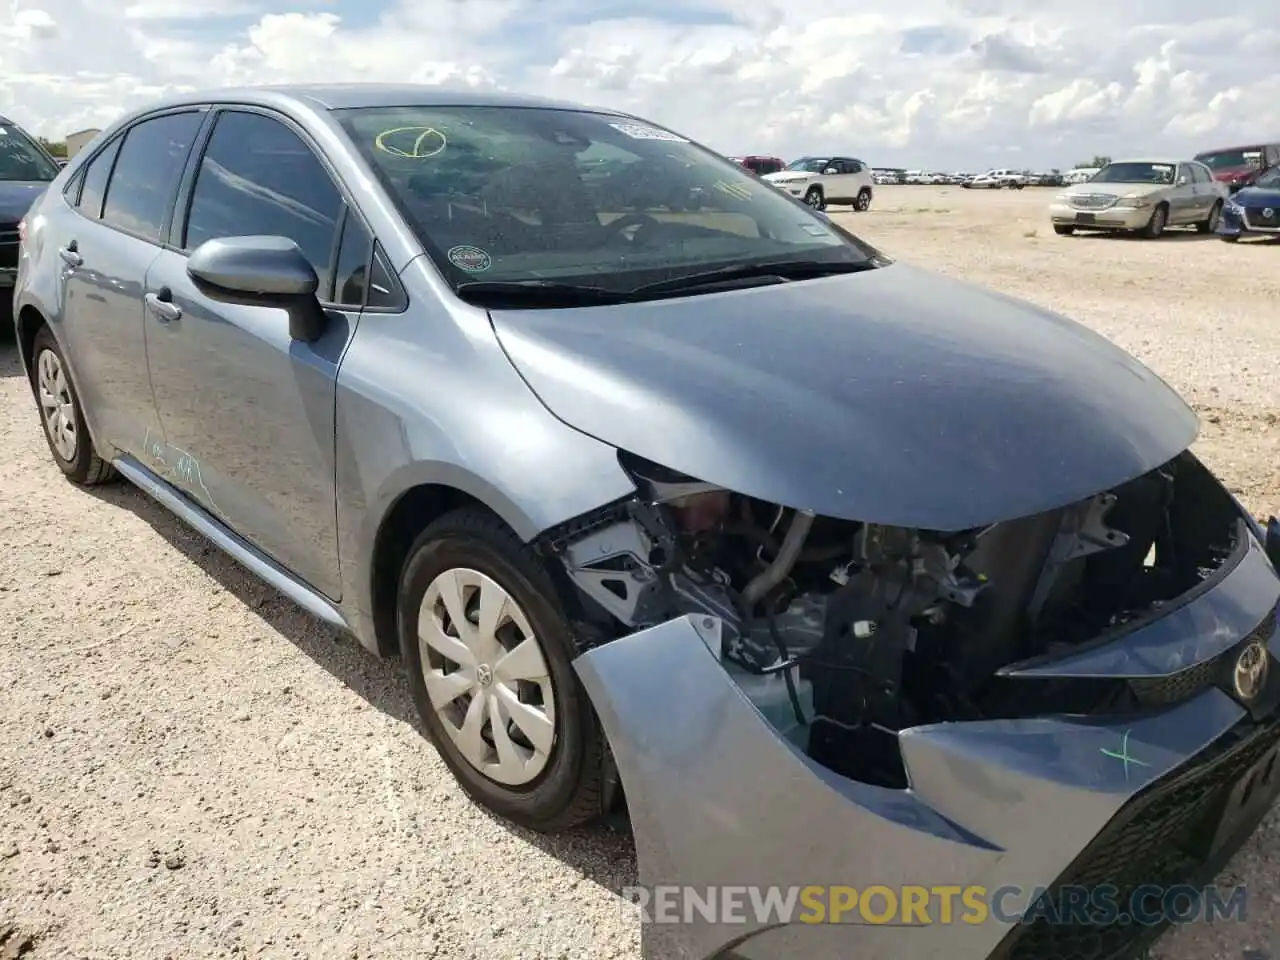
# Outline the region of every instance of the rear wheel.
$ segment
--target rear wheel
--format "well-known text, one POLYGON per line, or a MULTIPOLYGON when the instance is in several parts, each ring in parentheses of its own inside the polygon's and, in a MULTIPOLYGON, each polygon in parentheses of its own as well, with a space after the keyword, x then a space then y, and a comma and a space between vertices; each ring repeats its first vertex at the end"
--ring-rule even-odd
POLYGON ((1142 236, 1151 239, 1159 238, 1163 233, 1167 224, 1168 210, 1167 205, 1159 204, 1153 212, 1150 219, 1141 232, 1142 236))
POLYGON ((525 827, 547 833, 568 829, 601 815, 603 733, 571 664, 578 649, 549 577, 539 558, 496 518, 478 509, 462 509, 437 520, 417 538, 404 569, 398 600, 399 639, 414 701, 428 734, 454 777, 472 800, 525 827))
POLYGON ((1197 231, 1203 233, 1214 233, 1218 227, 1221 218, 1222 206, 1221 202, 1215 202, 1206 220, 1197 224, 1197 231))
POLYGON ((61 349, 47 326, 36 332, 32 346, 32 381, 48 446, 55 461, 64 474, 75 483, 87 486, 97 485, 113 479, 116 475, 110 464, 98 455, 88 431, 80 401, 70 378, 61 349))
POLYGON ((825 208, 825 201, 822 189, 818 186, 814 186, 809 188, 804 197, 804 202, 811 207, 821 210, 825 208))
POLYGON ((1053 227, 1054 232, 1058 235, 1063 236, 1071 236, 1075 231, 1075 227, 1068 225, 1055 224, 1053 227))

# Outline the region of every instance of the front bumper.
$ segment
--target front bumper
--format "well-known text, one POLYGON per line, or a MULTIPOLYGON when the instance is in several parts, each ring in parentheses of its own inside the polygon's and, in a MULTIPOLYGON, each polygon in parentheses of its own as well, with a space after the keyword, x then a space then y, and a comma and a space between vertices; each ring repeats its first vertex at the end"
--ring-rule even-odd
POLYGON ((1087 229, 1103 229, 1136 230, 1146 226, 1152 215, 1153 207, 1127 207, 1115 206, 1099 209, 1080 209, 1063 202, 1050 203, 1049 212, 1051 222, 1055 225, 1067 225, 1087 229))
POLYGON ((815 181, 805 180, 796 182, 771 182, 774 187, 789 195, 799 198, 803 198, 811 187, 815 185, 815 181))
POLYGON ((1216 233, 1222 236, 1240 236, 1248 234, 1269 235, 1280 235, 1280 205, 1265 207, 1251 207, 1246 209, 1234 204, 1224 206, 1216 233), (1270 217, 1265 215, 1267 211, 1271 211, 1270 217))
MULTIPOLYGON (((1178 685, 1204 661, 1230 655, 1247 637, 1265 634, 1272 667, 1265 708, 1247 709, 1218 687, 1209 687, 1167 709, 1115 718, 1054 716, 931 725, 904 730, 900 741, 911 788, 897 791, 847 780, 814 763, 771 726, 717 661, 718 621, 705 617, 679 618, 595 648, 574 661, 612 746, 630 809, 642 886, 686 888, 925 887, 980 884, 988 890, 1009 886, 1028 892, 1058 884, 1182 883, 1218 866, 1252 832, 1280 790, 1280 761, 1263 776, 1280 743, 1274 700, 1280 695, 1275 619, 1280 583, 1261 546, 1251 539, 1238 564, 1209 590, 1165 616, 1104 645, 1032 667, 1027 676, 1119 676, 1178 685), (1252 776, 1254 784, 1243 807, 1231 789, 1252 776)), ((784 921, 747 912, 744 923, 694 914, 675 924, 646 923, 641 934, 645 958, 772 960, 846 960, 851 956, 905 956, 954 960, 1041 960, 1121 957, 1160 928, 957 922, 907 925, 784 921)))

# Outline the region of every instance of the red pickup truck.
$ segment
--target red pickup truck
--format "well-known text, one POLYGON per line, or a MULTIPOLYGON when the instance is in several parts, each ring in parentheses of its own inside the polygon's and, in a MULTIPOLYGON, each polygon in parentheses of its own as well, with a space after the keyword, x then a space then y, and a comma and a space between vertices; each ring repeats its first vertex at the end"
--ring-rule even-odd
POLYGON ((1280 142, 1264 143, 1223 148, 1201 152, 1193 158, 1209 167, 1216 181, 1226 183, 1232 192, 1250 184, 1266 169, 1280 165, 1280 142))

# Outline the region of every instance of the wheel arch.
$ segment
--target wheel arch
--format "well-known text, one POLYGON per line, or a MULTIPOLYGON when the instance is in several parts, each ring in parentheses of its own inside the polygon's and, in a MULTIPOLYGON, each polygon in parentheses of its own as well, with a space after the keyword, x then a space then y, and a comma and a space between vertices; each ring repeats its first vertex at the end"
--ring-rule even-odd
POLYGON ((47 319, 39 309, 29 304, 25 304, 19 310, 16 320, 17 342, 20 360, 24 371, 29 381, 32 370, 34 340, 40 328, 49 325, 47 319))
POLYGON ((373 632, 378 654, 384 657, 399 655, 396 600, 401 574, 413 543, 420 533, 438 518, 456 510, 468 507, 483 510, 509 526, 509 522, 477 495, 453 485, 437 482, 421 482, 406 488, 393 500, 382 516, 373 537, 368 564, 370 609, 373 632))

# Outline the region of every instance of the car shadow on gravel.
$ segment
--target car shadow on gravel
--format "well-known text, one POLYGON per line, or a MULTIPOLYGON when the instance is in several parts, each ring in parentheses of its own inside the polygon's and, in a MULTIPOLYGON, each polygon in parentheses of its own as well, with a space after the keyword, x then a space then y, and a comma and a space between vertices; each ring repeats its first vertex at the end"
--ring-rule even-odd
POLYGON ((1186 230, 1171 228, 1153 241, 1135 234, 1116 231, 1094 231, 1082 230, 1076 233, 1075 237, 1082 239, 1106 240, 1114 242, 1123 241, 1174 242, 1190 242, 1218 240, 1217 234, 1205 234, 1194 230, 1186 230))
MULTIPOLYGON (((266 585, 154 501, 126 482, 85 489, 90 495, 113 507, 130 511, 227 592, 337 680, 379 712, 408 725, 425 738, 425 732, 410 697, 399 659, 379 660, 350 638, 311 616, 278 591, 266 585)), ((613 814, 596 824, 550 837, 517 826, 478 807, 479 812, 523 840, 571 868, 577 876, 621 897, 623 888, 637 884, 635 849, 625 814, 613 814)))
POLYGON ((13 337, 3 328, 3 319, 0 317, 0 379, 15 378, 22 376, 22 371, 13 337))

